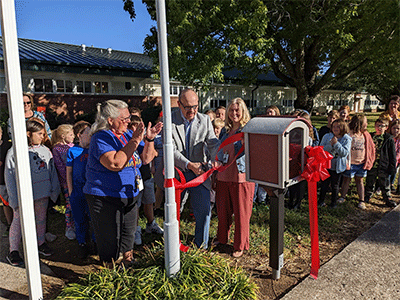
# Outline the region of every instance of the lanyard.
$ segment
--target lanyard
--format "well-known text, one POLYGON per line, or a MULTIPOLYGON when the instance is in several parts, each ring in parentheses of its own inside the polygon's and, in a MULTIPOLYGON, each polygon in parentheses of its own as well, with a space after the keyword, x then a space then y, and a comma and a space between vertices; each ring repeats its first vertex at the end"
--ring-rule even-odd
MULTIPOLYGON (((115 136, 120 141, 123 146, 127 146, 126 145, 128 142, 125 137, 123 133, 121 136, 123 137, 124 141, 124 142, 122 141, 120 137, 118 137, 111 129, 111 131, 115 136)), ((134 156, 134 155, 133 153, 132 157, 134 165, 134 168, 136 168, 136 160, 134 156)))

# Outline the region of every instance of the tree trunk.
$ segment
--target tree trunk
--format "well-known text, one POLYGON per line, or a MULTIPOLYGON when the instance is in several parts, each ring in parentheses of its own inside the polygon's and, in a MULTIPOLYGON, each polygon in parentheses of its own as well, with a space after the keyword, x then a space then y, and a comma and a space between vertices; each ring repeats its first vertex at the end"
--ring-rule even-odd
POLYGON ((297 97, 296 101, 294 101, 294 107, 297 109, 302 109, 307 110, 310 114, 313 107, 314 101, 314 97, 311 97, 308 92, 308 89, 305 87, 296 87, 297 97))

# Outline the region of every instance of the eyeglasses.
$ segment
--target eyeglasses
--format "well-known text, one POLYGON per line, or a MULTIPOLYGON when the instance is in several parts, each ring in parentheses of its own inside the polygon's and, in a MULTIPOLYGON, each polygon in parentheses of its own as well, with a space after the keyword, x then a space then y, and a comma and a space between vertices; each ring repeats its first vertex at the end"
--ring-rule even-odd
POLYGON ((188 106, 184 106, 182 102, 180 101, 178 101, 183 108, 187 111, 191 110, 189 109, 197 110, 198 106, 199 105, 188 106))
POLYGON ((26 105, 30 105, 31 103, 31 101, 27 101, 29 102, 23 102, 25 106, 26 105))
POLYGON ((123 122, 127 123, 131 122, 131 116, 129 116, 125 118, 118 117, 119 120, 123 122))
POLYGON ((378 128, 384 128, 387 126, 384 124, 380 124, 382 125, 377 125, 378 128))

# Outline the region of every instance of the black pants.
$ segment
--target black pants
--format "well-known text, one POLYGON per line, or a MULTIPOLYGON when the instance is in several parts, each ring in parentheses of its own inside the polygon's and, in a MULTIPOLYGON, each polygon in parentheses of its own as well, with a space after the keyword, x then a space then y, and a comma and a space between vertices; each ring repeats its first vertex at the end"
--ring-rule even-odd
POLYGON ((377 170, 379 169, 377 168, 373 168, 367 172, 366 182, 365 189, 365 202, 369 202, 369 200, 371 197, 374 191, 374 186, 375 188, 379 186, 381 190, 383 199, 386 202, 390 200, 390 181, 389 174, 385 172, 377 170))
POLYGON ((332 192, 331 197, 331 206, 335 206, 337 201, 340 185, 342 174, 342 173, 337 174, 336 170, 328 170, 330 177, 328 178, 324 181, 322 181, 318 203, 320 205, 325 202, 325 200, 326 194, 329 188, 329 185, 331 185, 332 192))
POLYGON ((95 234, 99 254, 101 262, 109 262, 116 261, 118 258, 120 253, 124 253, 133 249, 134 243, 134 237, 137 225, 138 217, 137 197, 133 198, 120 198, 96 196, 85 194, 88 204, 95 234))

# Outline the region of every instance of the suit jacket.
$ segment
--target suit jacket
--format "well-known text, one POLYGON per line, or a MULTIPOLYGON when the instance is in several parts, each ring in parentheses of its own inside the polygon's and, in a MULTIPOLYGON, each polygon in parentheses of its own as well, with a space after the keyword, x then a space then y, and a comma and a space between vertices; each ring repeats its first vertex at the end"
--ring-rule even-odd
MULTIPOLYGON (((184 120, 179 109, 172 113, 172 135, 174 147, 174 160, 177 167, 184 171, 189 171, 186 167, 188 162, 207 162, 207 149, 212 160, 214 160, 218 148, 220 144, 219 140, 216 136, 210 119, 206 114, 197 113, 191 124, 188 153, 186 150, 186 140, 184 120)), ((204 184, 205 188, 211 189, 211 181, 207 180, 204 184)))

